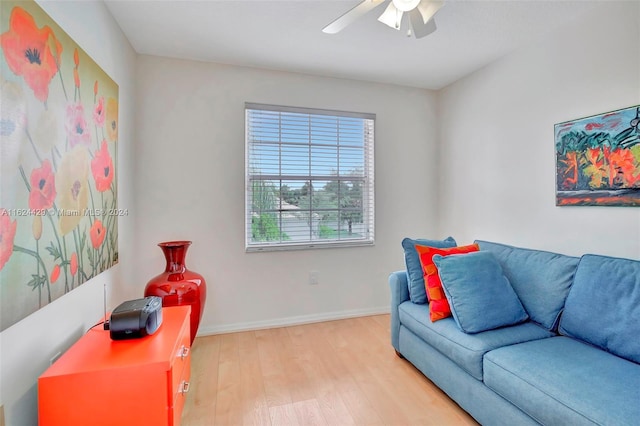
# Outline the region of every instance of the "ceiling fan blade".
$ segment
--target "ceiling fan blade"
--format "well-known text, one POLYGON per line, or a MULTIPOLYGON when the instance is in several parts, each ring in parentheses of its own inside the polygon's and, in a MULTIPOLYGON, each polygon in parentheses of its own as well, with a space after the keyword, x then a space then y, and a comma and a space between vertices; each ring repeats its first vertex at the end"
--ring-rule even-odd
POLYGON ((417 7, 422 17, 423 24, 426 24, 445 3, 442 1, 438 1, 422 0, 417 7))
POLYGON ((381 22, 394 29, 399 30, 401 25, 402 16, 403 12, 397 9, 393 2, 391 1, 383 13, 377 20, 381 22))
POLYGON ((434 17, 432 18, 425 23, 424 24, 422 16, 417 9, 415 9, 409 12, 410 22, 413 34, 418 39, 426 36, 434 32, 437 28, 434 17))
POLYGON ((342 30, 350 24, 362 16, 375 8, 386 0, 363 0, 363 1, 325 27, 324 27, 322 31, 329 34, 334 34, 342 30))

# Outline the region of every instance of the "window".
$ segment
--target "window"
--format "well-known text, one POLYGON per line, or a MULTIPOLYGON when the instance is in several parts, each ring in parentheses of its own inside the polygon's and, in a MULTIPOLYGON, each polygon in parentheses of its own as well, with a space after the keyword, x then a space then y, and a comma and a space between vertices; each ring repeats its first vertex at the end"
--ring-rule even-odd
POLYGON ((374 131, 375 115, 368 114, 286 107, 246 103, 246 251, 301 248, 346 246, 374 244, 374 131))

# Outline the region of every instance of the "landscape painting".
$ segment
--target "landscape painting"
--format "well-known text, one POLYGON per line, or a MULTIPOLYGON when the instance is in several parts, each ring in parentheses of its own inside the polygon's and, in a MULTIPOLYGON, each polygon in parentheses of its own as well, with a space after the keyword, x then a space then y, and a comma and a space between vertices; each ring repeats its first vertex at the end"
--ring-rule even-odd
POLYGON ((556 206, 629 206, 640 207, 640 105, 631 107, 555 125, 556 170, 556 206))
POLYGON ((34 1, 0 1, 0 239, 0 332, 95 277, 118 262, 118 217, 129 213, 117 206, 118 86, 34 1))

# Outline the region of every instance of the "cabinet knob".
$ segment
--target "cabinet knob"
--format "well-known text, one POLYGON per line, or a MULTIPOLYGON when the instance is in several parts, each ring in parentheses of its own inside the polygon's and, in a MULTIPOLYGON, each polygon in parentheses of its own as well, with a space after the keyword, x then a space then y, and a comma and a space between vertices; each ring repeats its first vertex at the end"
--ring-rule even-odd
POLYGON ((190 383, 186 381, 182 381, 180 384, 180 386, 178 392, 182 394, 186 394, 189 391, 190 383))
POLYGON ((190 348, 183 345, 178 352, 178 357, 180 357, 182 361, 183 360, 188 356, 190 349, 190 348))

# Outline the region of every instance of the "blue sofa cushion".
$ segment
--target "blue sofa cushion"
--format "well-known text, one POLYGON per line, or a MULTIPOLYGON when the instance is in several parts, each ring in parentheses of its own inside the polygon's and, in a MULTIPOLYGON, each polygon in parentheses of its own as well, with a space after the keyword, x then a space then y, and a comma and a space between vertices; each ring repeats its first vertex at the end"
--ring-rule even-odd
POLYGON ((482 362, 484 354, 496 348, 537 339, 543 339, 554 335, 550 332, 531 322, 523 323, 515 326, 502 328, 474 334, 463 333, 457 326, 453 318, 449 317, 435 322, 430 322, 428 305, 418 305, 407 301, 399 305, 399 315, 401 324, 440 352, 478 380, 482 380, 483 376, 482 362))
POLYGON ((509 281, 531 319, 551 331, 556 331, 559 316, 572 283, 575 271, 580 259, 564 255, 544 251, 520 248, 502 244, 484 241, 476 241, 480 247, 481 251, 486 250, 492 252, 496 257, 501 265, 505 275, 509 281))
POLYGON ((572 288, 568 295, 559 329, 560 333, 580 339, 629 360, 640 363, 640 261, 594 255, 583 255, 577 270, 572 288))
POLYGON ((542 424, 555 425, 578 425, 587 424, 610 425, 630 425, 630 419, 640 419, 640 365, 631 362, 570 338, 560 336, 496 349, 486 354, 484 360, 484 381, 487 386, 542 424))
POLYGON ((402 242, 404 253, 406 269, 408 276, 409 293, 410 299, 413 303, 423 304, 427 302, 424 278, 424 273, 420 261, 419 256, 415 248, 415 244, 439 248, 447 248, 456 247, 456 242, 452 237, 448 237, 443 240, 416 239, 404 238, 402 242))
POLYGON ((466 333, 476 333, 506 326, 518 324, 529 318, 508 280, 503 274, 501 266, 491 252, 475 252, 462 255, 455 255, 447 256, 435 255, 433 259, 437 267, 440 278, 455 321, 461 330, 466 333))

